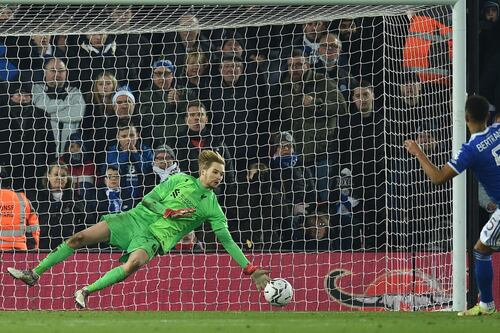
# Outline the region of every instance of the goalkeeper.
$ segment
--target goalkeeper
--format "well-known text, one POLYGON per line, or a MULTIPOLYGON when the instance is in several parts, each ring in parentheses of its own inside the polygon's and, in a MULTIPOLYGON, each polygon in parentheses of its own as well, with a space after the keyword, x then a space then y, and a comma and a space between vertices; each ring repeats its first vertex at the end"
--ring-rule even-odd
POLYGON ((218 153, 204 149, 200 154, 198 159, 200 170, 199 178, 180 173, 171 176, 165 181, 156 186, 135 208, 123 213, 106 215, 95 225, 75 234, 53 251, 33 269, 23 270, 12 268, 7 269, 11 276, 24 282, 30 286, 34 285, 42 274, 53 266, 71 256, 76 250, 85 246, 101 242, 108 242, 126 252, 119 260, 123 265, 112 269, 93 283, 75 292, 75 304, 81 308, 87 307, 87 298, 90 294, 122 281, 131 275, 157 255, 161 255, 169 251, 185 235, 198 227, 208 220, 218 239, 230 255, 243 269, 244 274, 250 275, 259 290, 269 282, 268 271, 257 268, 250 263, 233 240, 228 230, 227 221, 213 191, 222 181, 224 174, 224 159, 218 153))

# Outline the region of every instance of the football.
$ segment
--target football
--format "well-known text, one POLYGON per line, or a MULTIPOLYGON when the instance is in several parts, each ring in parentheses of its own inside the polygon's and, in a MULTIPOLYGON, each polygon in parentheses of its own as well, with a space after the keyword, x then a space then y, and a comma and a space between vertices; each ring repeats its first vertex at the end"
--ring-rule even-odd
POLYGON ((293 294, 293 289, 291 285, 287 280, 281 278, 277 278, 271 280, 266 286, 264 290, 264 295, 267 302, 274 306, 283 306, 288 304, 292 300, 293 294))

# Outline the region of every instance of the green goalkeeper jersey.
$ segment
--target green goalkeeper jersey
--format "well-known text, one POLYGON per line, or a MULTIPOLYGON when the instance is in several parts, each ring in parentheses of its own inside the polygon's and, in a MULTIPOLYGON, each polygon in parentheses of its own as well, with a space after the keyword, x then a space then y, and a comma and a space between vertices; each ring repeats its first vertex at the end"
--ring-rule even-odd
POLYGON ((210 189, 203 187, 199 179, 183 173, 179 173, 171 176, 165 181, 156 186, 151 192, 147 194, 134 210, 136 215, 141 215, 148 221, 154 216, 154 221, 149 226, 150 231, 160 242, 163 252, 167 252, 175 246, 183 236, 195 229, 205 222, 209 222, 218 239, 231 256, 244 268, 249 263, 239 247, 235 244, 230 235, 228 229, 227 219, 218 202, 215 193, 210 189), (195 211, 191 217, 164 218, 163 214, 167 208, 174 210, 194 207, 195 211))

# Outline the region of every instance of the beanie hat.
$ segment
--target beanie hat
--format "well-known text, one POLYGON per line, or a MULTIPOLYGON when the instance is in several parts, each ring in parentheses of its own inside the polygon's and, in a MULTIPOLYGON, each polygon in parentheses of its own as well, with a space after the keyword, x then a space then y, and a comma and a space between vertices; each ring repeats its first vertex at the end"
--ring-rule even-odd
POLYGON ((175 155, 173 149, 169 146, 165 144, 163 144, 159 146, 154 150, 154 154, 155 156, 161 153, 165 153, 169 155, 173 159, 175 159, 175 155))
POLYGON ((164 59, 160 59, 162 60, 158 60, 153 63, 153 69, 159 68, 160 67, 164 67, 168 69, 171 73, 174 73, 175 69, 175 68, 173 64, 170 60, 164 59))
POLYGON ((121 90, 118 90, 114 95, 112 99, 112 104, 116 106, 117 98, 121 96, 126 96, 132 100, 134 104, 136 101, 134 96, 129 90, 123 89, 121 90))

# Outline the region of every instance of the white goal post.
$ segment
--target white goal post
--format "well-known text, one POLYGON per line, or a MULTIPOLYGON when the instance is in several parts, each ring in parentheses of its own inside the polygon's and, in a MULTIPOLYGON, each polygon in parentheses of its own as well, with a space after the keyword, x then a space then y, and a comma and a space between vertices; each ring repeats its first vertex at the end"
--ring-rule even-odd
MULTIPOLYGON (((451 93, 452 108, 450 124, 436 115, 438 125, 448 126, 446 130, 452 133, 451 146, 453 153, 457 153, 466 139, 464 108, 466 93, 466 0, 373 0, 316 0, 312 1, 288 0, 273 1, 265 0, 218 0, 179 1, 157 0, 136 1, 130 0, 87 0, 84 5, 77 1, 63 0, 59 1, 47 0, 17 1, 6 0, 1 5, 25 6, 29 5, 53 8, 52 14, 70 18, 73 24, 69 26, 62 24, 47 24, 44 17, 21 17, 20 21, 3 24, 0 36, 13 36, 43 34, 52 36, 62 34, 72 35, 134 33, 167 33, 176 31, 180 17, 186 13, 202 14, 203 18, 197 23, 200 30, 209 29, 232 29, 270 25, 303 24, 313 21, 331 21, 343 18, 374 17, 388 18, 386 25, 397 24, 399 19, 390 17, 403 16, 408 12, 423 11, 429 7, 442 5, 451 8, 452 53, 451 85, 444 89, 451 93), (111 8, 116 5, 125 6, 143 6, 149 10, 140 13, 141 17, 136 17, 133 25, 122 30, 120 26, 111 28, 94 17, 86 16, 81 9, 88 5, 93 11, 97 8, 111 8), (293 11, 287 12, 286 6, 294 7, 293 11), (344 13, 342 6, 349 8, 344 13), (72 16, 72 11, 77 12, 76 16, 72 16), (335 10, 328 11, 333 5, 335 10)), ((166 259, 161 263, 171 265, 182 265, 186 260, 188 266, 187 270, 193 277, 189 285, 177 280, 177 271, 171 269, 167 274, 157 267, 143 273, 154 282, 140 289, 137 294, 164 289, 163 281, 170 280, 167 290, 173 301, 162 300, 160 295, 154 294, 157 299, 150 300, 147 296, 136 296, 138 300, 133 306, 125 309, 147 309, 148 302, 156 302, 158 309, 187 309, 191 310, 216 309, 235 309, 230 305, 234 300, 214 290, 210 280, 200 287, 200 279, 217 273, 217 267, 206 267, 206 262, 227 267, 232 265, 228 258, 202 259, 195 254, 187 260, 182 257, 166 259), (188 289, 192 291, 205 287, 212 292, 204 296, 204 304, 197 304, 193 295, 188 307, 184 308, 181 299, 175 297, 173 293, 188 289)), ((445 190, 432 192, 433 197, 452 203, 452 253, 452 310, 459 311, 466 309, 467 282, 466 277, 466 179, 464 174, 453 179, 452 197, 447 199, 445 190)), ((281 259, 286 265, 275 272, 285 277, 294 273, 294 262, 301 259, 292 252, 279 259, 273 259, 274 250, 265 252, 265 256, 261 258, 253 250, 247 252, 251 256, 256 255, 263 265, 279 267, 281 259)), ((236 273, 232 273, 231 278, 221 279, 223 291, 241 288, 245 290, 238 298, 240 309, 246 310, 244 303, 251 304, 251 309, 268 309, 260 305, 255 305, 257 299, 246 292, 248 284, 232 281, 236 273)), ((383 82, 406 75, 391 66, 394 56, 402 46, 390 41, 394 54, 383 51, 384 62, 383 82)), ((19 286, 5 279, 0 281, 18 295, 30 300, 19 305, 20 308, 45 308, 39 303, 32 303, 33 296, 18 290, 19 286)), ((114 308, 113 295, 118 294, 136 293, 132 281, 126 290, 113 287, 113 293, 101 297, 106 298, 107 309, 114 308)), ((330 291, 337 282, 336 277, 350 274, 347 269, 339 270, 324 278, 324 283, 330 291)), ((304 300, 304 306, 292 309, 305 310, 314 309, 314 305, 308 304, 307 296, 311 293, 320 293, 309 291, 305 287, 294 295, 304 300)), ((370 301, 352 292, 346 302, 354 307, 362 308, 370 301)), ((85 270, 92 266, 92 262, 82 254, 83 264, 69 265, 69 276, 75 275, 77 270, 85 270)), ((385 198, 387 205, 386 210, 390 211, 389 200, 404 201, 401 197, 408 195, 407 189, 403 188, 392 198, 385 198)), ((0 309, 12 309, 13 305, 6 300, 8 294, 0 289, 0 309)), ((362 260, 353 251, 346 254, 340 253, 340 262, 362 260)), ((394 300, 384 301, 382 308, 400 310, 398 306, 386 306, 402 300, 388 292, 387 298, 394 296, 394 300)), ((384 41, 397 39, 398 28, 388 28, 388 32, 384 31, 384 41)), ((307 280, 305 269, 306 263, 301 263, 296 270, 301 274, 297 279, 307 280)), ((337 259, 336 254, 329 253, 325 257, 317 258, 318 267, 322 260, 328 260, 325 264, 337 259)), ((375 252, 385 258, 390 257, 393 250, 380 250, 375 246, 375 252)), ((386 244, 391 243, 391 233, 397 240, 399 231, 388 230, 386 244)), ((395 97, 382 85, 383 97, 384 101, 395 97)), ((391 266, 409 259, 396 254, 391 266)), ((440 259, 430 259, 435 267, 431 270, 440 270, 440 259)), ((64 284, 64 278, 54 276, 52 282, 57 285, 64 284)), ((401 244, 396 242, 394 249, 395 253, 407 244, 405 239, 401 244)), ((36 256, 29 253, 24 256, 28 262, 36 260, 36 256)), ((394 127, 403 126, 404 118, 393 122, 394 127)), ((413 244, 411 251, 428 251, 426 245, 413 249, 413 244)), ((403 208, 397 208, 397 214, 407 214, 403 208)), ((449 138, 443 137, 441 143, 444 148, 449 138)), ((427 275, 429 271, 413 273, 413 279, 417 274, 427 275)), ((421 310, 418 304, 409 310, 421 310)), ((424 309, 434 309, 432 306, 422 305, 424 309)), ((390 125, 391 121, 384 119, 382 123, 390 125)), ((374 262, 384 259, 369 257, 374 262)), ((390 162, 385 161, 387 169, 391 167, 390 162)), ((415 135, 417 129, 413 128, 411 135, 415 135)), ((438 159, 441 163, 445 162, 440 155, 438 159)), ((55 296, 44 294, 45 299, 55 296)), ((233 266, 228 271, 237 271, 233 266)), ((287 69, 278 68, 279 73, 287 69)), ((395 160, 405 158, 398 155, 395 160)), ((372 300, 377 304, 383 300, 372 300)), ((338 299, 331 295, 329 300, 338 299)), ((443 16, 450 16, 445 10, 443 16)), ((389 147, 387 151, 399 148, 389 147)), ((451 214, 442 213, 445 218, 451 214)), ((296 144, 305 146, 303 141, 296 144)), ((5 269, 0 260, 0 268, 5 269)), ((119 309, 123 309, 119 304, 115 306, 119 309)), ((436 309, 448 308, 444 305, 436 309)), ((318 309, 331 309, 319 306, 318 309)), ((417 262, 420 258, 411 258, 417 262)), ((392 222, 391 218, 387 217, 388 222, 392 222)), ((281 254, 281 246, 277 251, 281 254)), ((234 120, 236 126, 239 120, 234 120)))

